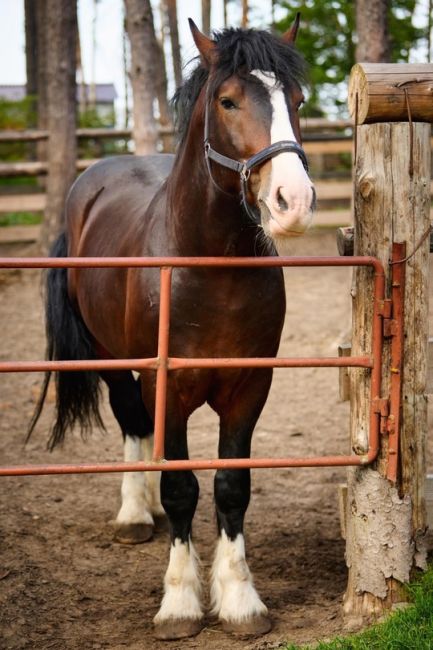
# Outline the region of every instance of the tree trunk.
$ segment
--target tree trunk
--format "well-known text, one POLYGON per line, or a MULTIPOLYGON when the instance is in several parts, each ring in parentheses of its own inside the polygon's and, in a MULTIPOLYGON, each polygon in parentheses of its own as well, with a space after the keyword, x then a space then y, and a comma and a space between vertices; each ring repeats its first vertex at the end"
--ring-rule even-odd
MULTIPOLYGON (((155 75, 155 89, 158 102, 159 112, 159 123, 162 128, 172 127, 171 113, 168 100, 168 89, 165 53, 164 48, 165 36, 168 31, 167 14, 163 5, 161 5, 161 37, 158 39, 153 28, 153 43, 155 75)), ((172 136, 164 132, 161 139, 162 141, 162 151, 167 152, 172 150, 172 136)))
POLYGON ((47 154, 48 164, 47 193, 47 205, 41 233, 41 249, 46 253, 57 236, 63 225, 64 207, 67 193, 76 175, 76 96, 75 73, 76 39, 76 2, 69 0, 45 0, 45 42, 49 47, 49 54, 46 58, 46 67, 47 127, 49 131, 47 154))
MULTIPOLYGON (((126 17, 124 14, 123 19, 122 42, 122 59, 124 82, 124 127, 126 130, 129 126, 129 119, 130 115, 129 106, 129 86, 128 79, 129 59, 128 42, 126 21, 126 17)), ((129 150, 128 149, 128 144, 126 139, 125 142, 125 151, 129 150)))
POLYGON ((78 102, 78 109, 80 115, 85 113, 87 109, 88 102, 87 101, 87 92, 85 80, 84 71, 82 64, 81 47, 81 42, 79 30, 78 20, 77 19, 76 28, 76 63, 77 83, 79 83, 78 102))
POLYGON ((135 145, 135 152, 140 155, 153 153, 156 151, 157 131, 154 113, 154 101, 156 92, 154 79, 156 71, 154 67, 155 55, 155 49, 153 45, 155 38, 150 0, 125 0, 127 29, 131 48, 131 67, 130 74, 133 97, 133 137, 135 145))
POLYGON ((432 51, 432 40, 433 18, 433 0, 429 0, 428 7, 427 30, 427 56, 426 58, 427 62, 431 62, 432 58, 431 59, 432 51))
POLYGON ((370 62, 374 63, 389 62, 391 53, 388 22, 389 0, 357 0, 356 5, 356 23, 357 41, 355 57, 357 62, 370 62))
MULTIPOLYGON (((39 129, 46 130, 47 128, 47 50, 46 27, 46 8, 47 0, 35 0, 36 26, 37 75, 37 125, 39 129)), ((37 145, 37 159, 40 161, 46 161, 47 157, 47 142, 41 140, 37 145)), ((41 185, 45 185, 45 180, 40 180, 41 185)))
POLYGON ((205 35, 210 35, 211 15, 211 0, 201 0, 202 14, 202 30, 205 35))
POLYGON ((247 28, 248 26, 248 11, 249 9, 248 4, 248 0, 242 0, 242 10, 241 27, 243 28, 247 28))
POLYGON ((37 37, 37 3, 33 0, 25 0, 25 41, 26 63, 26 91, 27 95, 37 96, 37 62, 38 58, 37 37))
POLYGON ((226 28, 228 25, 228 0, 223 0, 223 13, 224 27, 226 28))
MULTIPOLYGON (((424 496, 425 464, 424 441, 427 426, 426 375, 428 312, 427 272, 429 243, 427 239, 407 262, 404 303, 404 354, 400 441, 400 469, 396 485, 386 478, 388 440, 384 434, 378 459, 371 467, 350 469, 348 485, 346 562, 350 570, 344 608, 349 624, 356 627, 381 614, 395 602, 406 599, 401 585, 408 582, 415 568, 425 568, 426 554, 424 538, 426 527, 424 496)), ((355 220, 355 255, 374 255, 382 261, 385 270, 388 297, 390 293, 390 261, 392 242, 406 242, 408 255, 413 252, 429 226, 430 125, 425 123, 384 123, 360 126, 357 130, 357 153, 354 194, 355 220)), ((353 299, 353 330, 352 355, 367 354, 370 348, 370 327, 373 304, 367 269, 354 270, 353 299)), ((370 402, 369 373, 362 369, 350 369, 352 446, 359 453, 366 453, 369 421, 368 417, 370 402)), ((389 342, 385 338, 382 393, 380 397, 388 397, 391 371, 389 342)))
POLYGON ((271 0, 271 25, 272 29, 275 29, 275 1, 277 0, 271 0))
POLYGON ((182 84, 182 75, 181 52, 179 38, 177 8, 177 4, 176 0, 166 0, 165 5, 168 17, 173 65, 174 76, 176 87, 180 87, 182 84))

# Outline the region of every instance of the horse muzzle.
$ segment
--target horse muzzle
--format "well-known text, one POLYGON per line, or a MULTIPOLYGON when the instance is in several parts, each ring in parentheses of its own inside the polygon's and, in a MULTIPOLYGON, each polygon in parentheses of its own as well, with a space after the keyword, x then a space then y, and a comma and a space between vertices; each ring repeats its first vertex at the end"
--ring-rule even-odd
POLYGON ((258 201, 260 209, 262 225, 267 235, 271 237, 295 237, 304 233, 311 224, 316 202, 316 192, 307 174, 301 166, 293 168, 287 174, 287 167, 276 165, 276 158, 273 162, 270 178, 263 184, 266 189, 263 194, 259 192, 258 201))

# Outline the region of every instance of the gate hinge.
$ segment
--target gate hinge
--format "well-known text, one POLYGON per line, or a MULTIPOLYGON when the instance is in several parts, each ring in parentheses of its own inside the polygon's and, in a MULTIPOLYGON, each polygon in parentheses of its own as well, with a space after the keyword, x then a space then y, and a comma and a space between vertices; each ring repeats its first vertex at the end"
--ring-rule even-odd
POLYGON ((384 318, 383 323, 383 336, 386 338, 390 338, 396 336, 398 332, 398 324, 396 320, 391 318, 384 318))
POLYGON ((389 433, 389 426, 390 424, 389 419, 389 415, 390 407, 389 398, 377 398, 373 400, 373 412, 380 414, 380 433, 384 435, 389 433))
POLYGON ((385 319, 389 319, 391 318, 392 310, 392 301, 393 300, 389 299, 378 300, 377 308, 378 314, 382 316, 385 319))
POLYGON ((397 331, 398 325, 395 319, 392 318, 392 314, 393 308, 392 299, 385 299, 378 302, 378 312, 383 318, 383 334, 384 338, 389 338, 393 337, 397 335, 397 331))

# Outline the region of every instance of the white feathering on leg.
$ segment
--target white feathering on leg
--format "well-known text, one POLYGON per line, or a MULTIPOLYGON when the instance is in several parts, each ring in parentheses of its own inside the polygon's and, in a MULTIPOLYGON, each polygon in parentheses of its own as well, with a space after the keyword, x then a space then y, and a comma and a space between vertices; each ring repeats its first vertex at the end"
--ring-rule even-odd
MULTIPOLYGON (((161 516, 165 514, 165 512, 161 503, 160 494, 160 490, 161 472, 157 471, 145 472, 146 488, 146 495, 152 514, 156 516, 161 516)), ((152 460, 153 454, 153 445, 154 437, 153 434, 151 436, 144 438, 141 442, 143 457, 146 462, 152 460)))
POLYGON ((238 534, 235 540, 231 541, 223 530, 217 546, 211 577, 211 587, 212 611, 221 619, 237 623, 241 623, 255 616, 267 614, 267 608, 260 599, 254 586, 251 574, 245 558, 245 549, 244 538, 242 534, 238 534))
POLYGON ((199 560, 192 543, 182 543, 180 539, 176 539, 170 550, 170 558, 164 581, 165 592, 159 610, 154 619, 155 623, 159 624, 169 619, 201 619, 203 615, 200 602, 201 588, 199 573, 199 560))
MULTIPOLYGON (((150 507, 146 495, 146 477, 144 472, 124 472, 121 490, 122 504, 116 519, 116 524, 130 524, 143 523, 153 525, 153 518, 150 511, 150 507)), ((125 462, 133 462, 142 460, 142 454, 141 441, 138 437, 126 436, 124 443, 124 458, 125 462)))

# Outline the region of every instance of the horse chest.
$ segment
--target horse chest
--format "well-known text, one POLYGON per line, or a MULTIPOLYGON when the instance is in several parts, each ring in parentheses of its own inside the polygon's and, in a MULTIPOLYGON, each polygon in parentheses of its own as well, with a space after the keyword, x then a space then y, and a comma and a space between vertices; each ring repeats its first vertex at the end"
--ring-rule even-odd
POLYGON ((274 354, 278 346, 285 306, 284 287, 279 272, 275 273, 273 268, 270 272, 250 273, 248 269, 240 273, 238 268, 235 272, 210 276, 213 281, 184 284, 189 290, 174 291, 171 313, 171 347, 176 353, 182 352, 182 356, 214 356, 218 357, 243 356, 265 356, 274 354))

